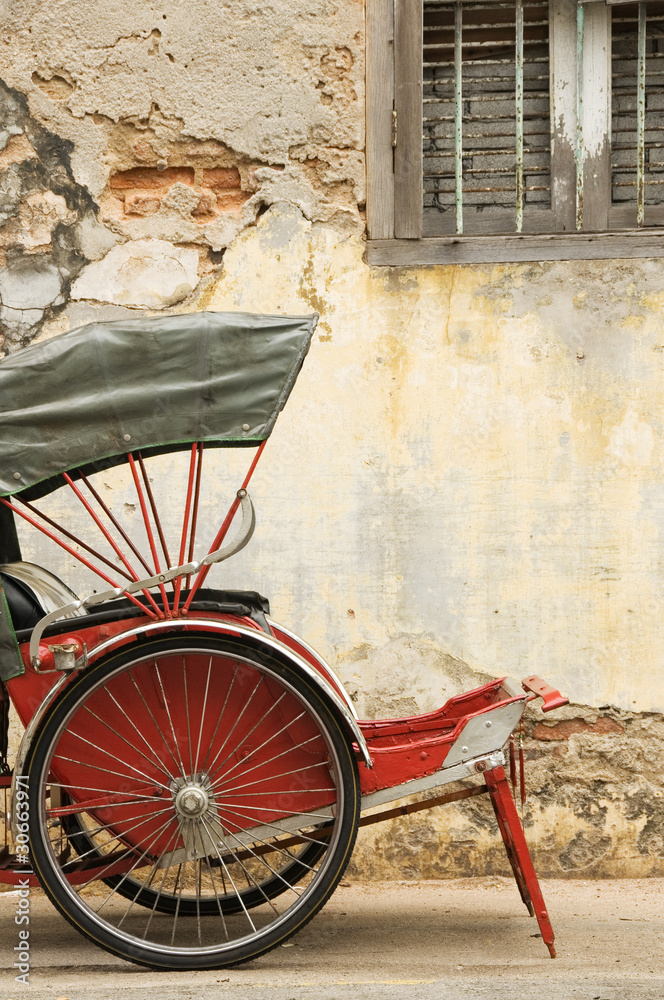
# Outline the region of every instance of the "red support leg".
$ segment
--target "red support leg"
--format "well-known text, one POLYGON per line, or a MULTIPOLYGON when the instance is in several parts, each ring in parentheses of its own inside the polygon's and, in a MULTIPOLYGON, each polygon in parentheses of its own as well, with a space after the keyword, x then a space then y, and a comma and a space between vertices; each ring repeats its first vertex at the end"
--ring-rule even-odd
POLYGON ((505 846, 521 896, 530 913, 536 916, 542 937, 549 950, 551 957, 555 957, 554 936, 552 928, 522 828, 504 769, 501 765, 483 774, 488 788, 505 846))

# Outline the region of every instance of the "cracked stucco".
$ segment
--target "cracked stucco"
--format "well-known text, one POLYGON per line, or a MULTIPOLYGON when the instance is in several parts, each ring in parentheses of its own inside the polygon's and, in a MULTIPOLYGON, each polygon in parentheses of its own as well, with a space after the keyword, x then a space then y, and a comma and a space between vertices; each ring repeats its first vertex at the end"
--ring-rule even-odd
POLYGON ((66 3, 17 3, 6 9, 1 23, 0 46, 7 82, 28 95, 33 113, 75 146, 74 176, 100 198, 113 168, 119 129, 132 130, 135 143, 156 160, 172 153, 172 146, 187 140, 220 142, 244 160, 282 166, 292 161, 299 176, 307 175, 301 161, 320 162, 328 172, 344 175, 340 183, 363 186, 363 9, 357 2, 346 6, 299 2, 264 6, 243 2, 187 7, 172 1, 133 9, 130 30, 125 8, 74 1, 66 3))

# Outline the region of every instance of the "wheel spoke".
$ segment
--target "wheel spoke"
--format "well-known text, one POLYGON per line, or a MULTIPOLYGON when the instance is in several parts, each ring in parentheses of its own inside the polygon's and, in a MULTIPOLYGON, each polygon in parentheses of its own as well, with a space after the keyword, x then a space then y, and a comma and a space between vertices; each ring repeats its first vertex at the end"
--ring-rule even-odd
POLYGON ((182 889, 181 887, 178 895, 178 884, 179 886, 182 870, 182 863, 178 867, 176 878, 175 894, 177 899, 173 922, 171 937, 171 947, 173 947, 175 939, 175 936, 181 901, 182 889))
MULTIPOLYGON (((286 696, 286 692, 283 692, 281 696, 275 701, 270 706, 244 737, 243 742, 245 744, 258 727, 262 724, 277 707, 286 696)), ((242 763, 259 751, 267 743, 282 733, 291 723, 272 735, 260 746, 248 753, 246 758, 243 758, 242 763)), ((212 763, 209 768, 210 775, 213 775, 219 772, 225 765, 232 755, 231 752, 213 772, 213 768, 217 758, 212 763)), ((240 766, 240 761, 226 772, 231 773, 236 767, 240 766)), ((300 718, 306 713, 302 712, 298 718, 300 718)))
MULTIPOLYGON (((46 810, 46 814, 49 819, 59 819, 64 816, 67 817, 90 812, 93 807, 89 801, 66 807, 52 807, 46 810)), ((103 803, 94 807, 106 809, 120 808, 130 805, 144 804, 151 801, 155 802, 164 801, 163 798, 157 796, 151 797, 147 796, 143 796, 119 802, 113 802, 103 803)))
MULTIPOLYGON (((256 928, 249 914, 241 894, 238 890, 232 877, 223 859, 219 853, 218 848, 215 843, 215 851, 220 862, 226 874, 236 896, 241 905, 247 919, 253 931, 256 932, 256 928)), ((211 836, 203 818, 201 818, 203 825, 205 825, 209 836, 211 836)))
MULTIPOLYGON (((119 759, 113 754, 106 750, 102 747, 98 746, 78 733, 71 730, 67 734, 79 739, 95 750, 99 751, 109 757, 117 763, 119 759)), ((119 772, 98 766, 85 761, 73 761, 80 766, 95 767, 99 770, 119 776, 131 780, 135 780, 134 776, 130 775, 125 772, 119 772)), ((168 787, 161 782, 125 761, 134 772, 149 782, 159 785, 165 789, 168 787)), ((58 759, 71 761, 72 759, 58 755, 58 759)))
MULTIPOLYGON (((320 841, 301 832, 297 826, 290 828, 265 819, 262 819, 259 829, 263 827, 267 827, 275 829, 284 834, 293 834, 296 830, 298 836, 313 843, 319 843, 320 841)), ((241 817, 255 823, 256 819, 235 808, 235 809, 225 804, 224 811, 241 817)), ((324 822, 329 822, 332 817, 330 814, 321 814, 317 816, 316 814, 298 814, 305 818, 314 817, 319 819, 324 822)), ((275 812, 283 812, 282 810, 268 809, 264 806, 258 807, 255 808, 262 813, 266 811, 275 812)), ((316 822, 309 822, 302 825, 306 827, 316 826, 316 822)), ((246 832, 253 834, 253 828, 246 832)), ((246 828, 240 827, 240 831, 246 828)), ((246 804, 244 808, 249 808, 246 804)))
POLYGON ((194 771, 191 736, 190 717, 188 690, 186 666, 186 659, 183 653, 182 658, 183 681, 185 700, 185 715, 187 730, 187 737, 189 756, 189 768, 194 771))
MULTIPOLYGON (((207 752, 201 767, 202 771, 206 770, 208 756, 214 744, 220 727, 225 715, 226 708, 228 704, 234 687, 238 672, 239 667, 236 665, 217 721, 207 752)), ((203 718, 202 717, 201 728, 202 733, 203 718)))
MULTIPOLYGON (((82 709, 87 712, 107 729, 115 736, 122 740, 122 742, 126 744, 128 748, 132 750, 154 767, 156 763, 144 754, 139 748, 135 746, 128 740, 116 729, 111 726, 86 704, 82 709)), ((161 764, 157 764, 158 769, 167 777, 170 777, 167 771, 161 764)))
MULTIPOLYGON (((265 766, 286 755, 304 747, 313 742, 317 741, 319 737, 317 733, 316 735, 294 746, 290 746, 285 750, 247 769, 243 772, 243 776, 257 769, 265 766)), ((225 775, 212 784, 219 793, 226 790, 222 787, 217 789, 218 784, 226 777, 225 775)))
POLYGON ((205 688, 201 713, 201 719, 198 738, 194 768, 195 773, 199 770, 198 765, 205 717, 206 713, 208 695, 212 665, 212 656, 209 657, 205 688))
MULTIPOLYGON (((130 832, 132 832, 151 820, 172 810, 168 807, 154 811, 147 817, 141 813, 141 821, 134 826, 127 829, 123 829, 123 836, 130 832)), ((94 827, 84 827, 83 834, 87 837, 99 835, 106 830, 110 831, 114 828, 111 823, 97 825, 94 827)), ((117 835, 102 844, 97 844, 86 852, 78 855, 80 860, 106 847, 115 841, 119 841, 119 836, 117 835)), ((138 819, 137 815, 129 817, 123 817, 124 821, 138 819)), ((68 838, 72 841, 72 835, 68 838)))
POLYGON ((247 710, 256 693, 263 683, 263 677, 261 676, 248 699, 243 706, 233 725, 228 733, 214 759, 210 765, 206 768, 206 762, 204 762, 204 767, 207 771, 211 771, 216 761, 219 757, 228 743, 231 737, 247 710))
MULTIPOLYGON (((285 772, 281 772, 275 775, 270 775, 270 780, 275 780, 283 777, 287 777, 324 766, 319 760, 299 768, 295 768, 285 772)), ((264 784, 265 778, 258 778, 253 781, 245 783, 241 785, 232 786, 224 789, 224 795, 233 795, 237 789, 245 788, 260 784, 264 784)), ((303 789, 297 789, 299 793, 303 789)))
POLYGON ((182 777, 184 778, 186 773, 180 752, 168 702, 162 681, 160 670, 156 660, 154 660, 154 668, 161 692, 163 705, 166 711, 173 739, 173 743, 176 750, 182 777))
POLYGON ((136 868, 142 867, 141 862, 146 858, 150 856, 150 851, 157 841, 160 835, 171 822, 170 817, 158 830, 147 847, 136 860, 131 869, 122 875, 120 882, 113 886, 110 893, 104 899, 97 909, 98 914, 112 896, 117 894, 119 888, 136 868))
MULTIPOLYGON (((120 927, 128 915, 139 896, 147 889, 151 887, 154 878, 159 868, 159 863, 162 856, 160 856, 154 862, 144 883, 139 883, 134 896, 130 898, 129 905, 119 922, 117 927, 120 927)), ((180 831, 176 829, 169 842, 169 847, 174 844, 180 831)))
POLYGON ((162 771, 166 775, 170 777, 170 772, 162 763, 154 750, 145 738, 127 712, 122 707, 109 689, 105 687, 104 691, 113 702, 129 723, 148 749, 154 756, 151 762, 162 771))
POLYGON ((167 740, 155 718, 153 713, 146 701, 135 679, 131 670, 127 670, 127 675, 135 688, 153 723, 177 770, 178 764, 167 740))
MULTIPOLYGON (((273 875, 278 879, 283 882, 288 889, 293 891, 296 895, 300 894, 290 882, 284 878, 282 874, 271 866, 268 861, 264 860, 264 856, 269 851, 259 854, 253 851, 249 847, 244 845, 238 840, 238 845, 245 851, 268 868, 273 875)), ((256 838, 259 842, 263 844, 271 850, 278 851, 277 845, 273 843, 256 838)), ((285 851, 279 851, 282 855, 286 855, 291 861, 295 859, 291 855, 287 855, 285 851)), ((310 866, 304 865, 310 872, 315 870, 310 866)), ((230 830, 227 834, 237 839, 230 830)), ((234 855, 238 861, 241 855, 234 855)))
MULTIPOLYGON (((115 835, 101 844, 96 844, 87 851, 77 856, 79 861, 98 854, 111 844, 115 842, 120 842, 119 835, 115 835)), ((152 814, 148 818, 144 817, 138 822, 126 829, 123 829, 122 834, 123 838, 139 829, 158 815, 162 815, 166 812, 172 811, 168 809, 164 809, 152 814)), ((86 830, 85 833, 91 835, 96 835, 100 834, 105 830, 112 830, 111 824, 105 824, 97 827, 91 830, 86 830)), ((129 853, 133 853, 133 848, 129 848, 129 853)), ((95 877, 102 877, 100 874, 95 877)))
MULTIPOLYGON (((225 841, 226 848, 230 853, 234 861, 241 867, 249 886, 254 885, 264 899, 278 916, 279 911, 269 897, 265 893, 260 884, 244 865, 240 856, 236 854, 232 847, 225 841)), ((258 856, 249 851, 257 860, 258 856)), ((234 836, 231 832, 229 836, 234 836)), ((265 864, 260 858, 262 864, 265 864)))
MULTIPOLYGON (((165 866, 163 872, 159 889, 153 902, 145 929, 143 935, 145 941, 153 918, 158 909, 159 901, 162 895, 164 885, 170 866, 165 866)), ((176 842, 180 832, 178 827, 168 843, 169 848, 176 842)), ((163 853, 158 860, 161 861, 164 855, 163 853)))

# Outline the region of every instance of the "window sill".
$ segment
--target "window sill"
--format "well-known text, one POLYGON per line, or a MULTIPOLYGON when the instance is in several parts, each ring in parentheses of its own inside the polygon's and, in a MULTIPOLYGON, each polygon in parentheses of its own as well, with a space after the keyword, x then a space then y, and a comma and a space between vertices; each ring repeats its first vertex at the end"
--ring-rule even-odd
POLYGON ((458 236, 440 238, 368 240, 365 259, 371 266, 400 266, 404 267, 461 264, 598 259, 613 259, 664 256, 664 228, 601 233, 563 233, 542 235, 458 236))

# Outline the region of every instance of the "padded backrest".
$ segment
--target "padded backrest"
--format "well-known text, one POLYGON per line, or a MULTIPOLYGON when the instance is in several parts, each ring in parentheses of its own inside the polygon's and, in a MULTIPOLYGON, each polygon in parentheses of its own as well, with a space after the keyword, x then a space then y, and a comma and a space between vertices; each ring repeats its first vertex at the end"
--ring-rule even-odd
POLYGON ((46 613, 33 592, 27 586, 6 573, 2 572, 0 575, 11 617, 15 630, 33 628, 46 613))

